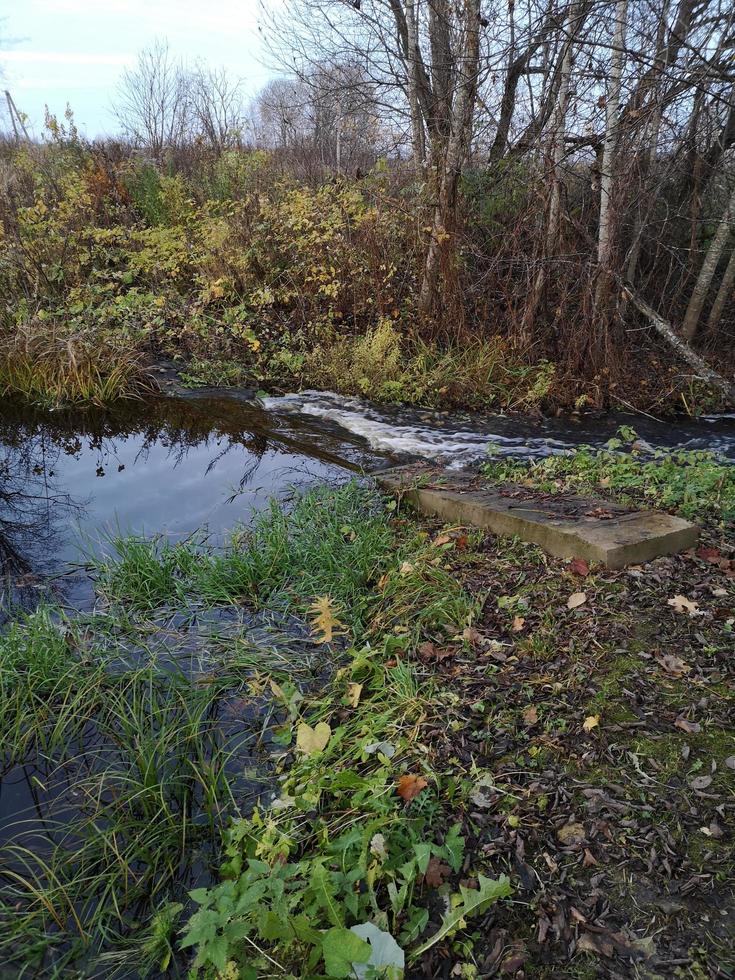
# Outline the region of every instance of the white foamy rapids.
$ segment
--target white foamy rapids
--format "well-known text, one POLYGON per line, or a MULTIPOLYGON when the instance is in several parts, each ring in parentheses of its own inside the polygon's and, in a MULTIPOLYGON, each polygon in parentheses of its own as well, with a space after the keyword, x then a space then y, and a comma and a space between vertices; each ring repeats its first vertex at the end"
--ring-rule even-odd
POLYGON ((451 417, 445 420, 436 415, 436 426, 416 420, 411 424, 400 424, 382 413, 377 407, 357 398, 345 397, 329 392, 307 391, 280 397, 263 397, 262 404, 269 411, 310 416, 330 421, 367 441, 372 449, 398 455, 404 454, 445 462, 452 468, 459 468, 484 457, 489 443, 495 444, 500 454, 543 455, 568 449, 568 444, 547 438, 509 437, 489 432, 452 427, 451 417))

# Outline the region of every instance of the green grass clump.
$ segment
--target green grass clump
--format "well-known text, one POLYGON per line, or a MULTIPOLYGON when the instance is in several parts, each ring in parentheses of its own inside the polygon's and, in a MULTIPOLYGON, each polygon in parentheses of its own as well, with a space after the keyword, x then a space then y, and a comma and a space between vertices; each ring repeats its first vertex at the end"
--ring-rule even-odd
MULTIPOLYGON (((304 494, 287 513, 274 505, 218 554, 200 539, 178 544, 120 538, 116 557, 99 566, 100 585, 115 602, 87 617, 68 618, 50 608, 16 623, 0 639, 0 705, 4 769, 32 765, 42 818, 29 809, 0 846, 0 962, 35 975, 162 975, 170 966, 210 976, 261 976, 277 964, 292 975, 341 975, 386 950, 391 956, 388 976, 399 976, 399 964, 417 957, 509 892, 508 880, 477 877, 477 889, 459 884, 464 858, 464 839, 427 754, 416 742, 427 715, 437 723, 441 707, 432 679, 410 661, 420 639, 455 637, 473 622, 477 607, 451 570, 459 559, 450 538, 432 538, 392 512, 375 493, 354 483, 304 494), (252 657, 243 634, 202 635, 210 654, 206 673, 182 674, 171 634, 155 617, 127 616, 128 607, 146 612, 166 604, 165 612, 200 602, 274 604, 279 612, 302 616, 317 596, 329 596, 355 641, 340 653, 340 668, 315 691, 297 686, 299 664, 252 657), (447 906, 431 927, 424 876, 432 858, 447 868, 447 906), (218 868, 210 886, 192 891, 192 868, 218 868), (306 748, 301 739, 318 725, 329 734, 321 749, 306 748), (398 779, 406 773, 419 781, 415 800, 397 793, 398 779)), ((181 652, 191 655, 192 634, 181 628, 181 652)), ((326 641, 320 649, 321 671, 334 654, 326 641)))
POLYGON ((32 402, 48 406, 78 403, 107 404, 121 397, 136 396, 151 389, 152 385, 143 368, 140 355, 135 348, 96 334, 66 336, 51 324, 35 321, 24 328, 0 337, 0 394, 19 395, 32 402))
POLYGON ((394 535, 382 500, 352 481, 339 489, 317 488, 300 497, 287 513, 274 501, 267 511, 257 516, 251 530, 237 532, 220 554, 203 548, 196 541, 173 545, 165 541, 120 537, 113 539, 113 558, 97 564, 100 591, 110 598, 142 609, 193 596, 208 604, 227 604, 248 601, 260 606, 287 596, 302 606, 320 596, 329 596, 341 609, 351 625, 361 622, 370 586, 378 580, 390 555, 394 535))
MULTIPOLYGON (((735 467, 712 452, 658 449, 647 455, 636 448, 635 440, 623 452, 624 440, 614 439, 603 449, 583 447, 568 455, 554 455, 538 461, 494 460, 484 464, 483 472, 497 482, 520 482, 546 492, 556 493, 579 492, 603 493, 620 499, 625 503, 643 503, 677 511, 686 517, 714 519, 729 522, 735 519, 735 467)), ((626 433, 628 444, 636 434, 626 433)))

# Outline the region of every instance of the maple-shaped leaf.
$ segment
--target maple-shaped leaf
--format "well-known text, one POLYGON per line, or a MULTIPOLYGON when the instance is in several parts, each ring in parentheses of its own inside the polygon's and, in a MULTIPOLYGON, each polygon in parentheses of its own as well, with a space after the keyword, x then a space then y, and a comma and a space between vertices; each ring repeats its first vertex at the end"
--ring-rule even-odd
POLYGON ((414 774, 404 774, 398 780, 396 786, 396 790, 398 794, 405 802, 409 802, 419 795, 428 785, 427 781, 421 776, 414 774))
POLYGON ((312 632, 322 644, 332 642, 334 636, 344 632, 344 626, 335 614, 334 604, 329 596, 320 596, 310 607, 312 632))
POLYGON ((696 602, 682 595, 677 595, 668 600, 668 604, 672 606, 677 613, 687 613, 691 617, 703 615, 703 613, 696 602))

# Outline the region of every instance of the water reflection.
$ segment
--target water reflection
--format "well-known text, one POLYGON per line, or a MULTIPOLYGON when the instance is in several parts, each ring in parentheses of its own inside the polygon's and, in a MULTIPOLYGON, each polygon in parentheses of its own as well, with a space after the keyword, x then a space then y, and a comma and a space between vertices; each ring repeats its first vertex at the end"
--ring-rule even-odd
POLYGON ((64 571, 54 584, 77 603, 90 597, 84 574, 69 572, 69 564, 79 561, 81 548, 102 549, 106 533, 117 530, 184 537, 203 527, 215 542, 237 522, 247 521, 252 511, 263 508, 271 496, 283 497, 307 483, 342 480, 347 473, 375 466, 380 457, 351 435, 306 419, 272 417, 257 407, 224 399, 196 399, 185 401, 161 398, 104 411, 41 412, 9 403, 0 403, 0 564, 4 583, 2 609, 33 606, 45 580, 64 571))

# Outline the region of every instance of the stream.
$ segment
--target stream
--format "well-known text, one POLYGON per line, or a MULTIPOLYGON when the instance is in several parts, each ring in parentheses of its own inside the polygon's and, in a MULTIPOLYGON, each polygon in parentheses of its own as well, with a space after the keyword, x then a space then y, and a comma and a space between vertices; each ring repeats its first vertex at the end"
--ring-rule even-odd
POLYGON ((273 497, 284 500, 311 484, 337 482, 399 462, 423 458, 461 467, 483 459, 490 442, 496 454, 533 458, 566 451, 582 444, 603 445, 622 424, 632 425, 645 443, 672 448, 711 449, 735 460, 735 416, 658 422, 643 416, 549 419, 475 415, 378 406, 356 399, 316 391, 252 401, 235 392, 199 391, 184 397, 158 397, 103 410, 38 411, 9 402, 0 402, 0 563, 3 573, 2 607, 32 608, 42 587, 52 582, 55 597, 74 607, 85 607, 94 599, 88 577, 77 567, 86 555, 103 553, 115 533, 161 534, 176 541, 202 529, 216 545, 237 523, 245 523, 273 497))

